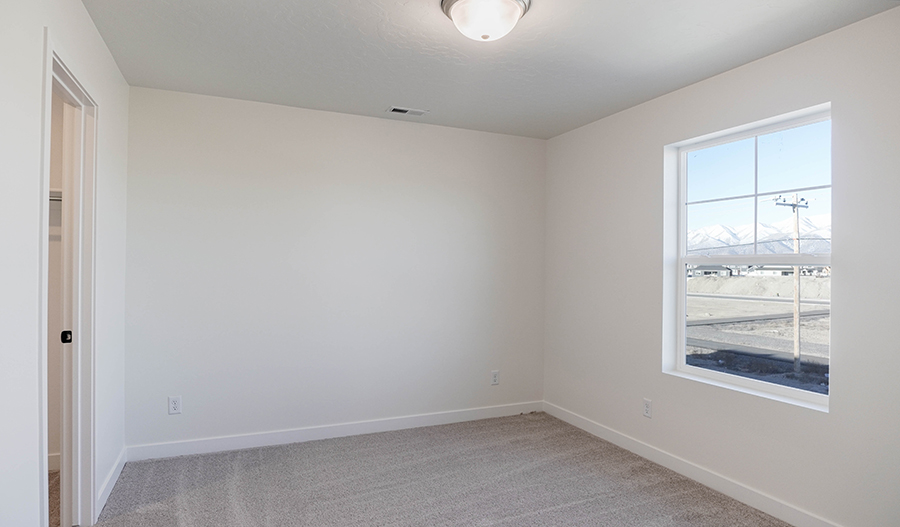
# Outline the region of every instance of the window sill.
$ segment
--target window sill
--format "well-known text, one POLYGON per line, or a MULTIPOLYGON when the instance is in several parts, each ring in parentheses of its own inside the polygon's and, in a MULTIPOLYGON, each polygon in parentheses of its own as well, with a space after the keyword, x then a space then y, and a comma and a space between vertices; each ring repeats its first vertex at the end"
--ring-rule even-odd
POLYGON ((664 373, 678 377, 695 381, 718 387, 789 404, 825 413, 829 413, 829 396, 798 389, 757 380, 686 365, 670 369, 664 369, 664 373))

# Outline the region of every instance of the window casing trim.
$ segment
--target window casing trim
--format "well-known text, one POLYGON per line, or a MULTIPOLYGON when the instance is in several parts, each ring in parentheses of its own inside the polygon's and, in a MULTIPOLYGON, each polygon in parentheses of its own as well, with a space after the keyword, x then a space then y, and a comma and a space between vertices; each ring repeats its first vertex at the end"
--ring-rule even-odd
MULTIPOLYGON (((670 240, 673 233, 677 238, 677 243, 667 242, 664 246, 664 261, 667 268, 664 277, 664 286, 669 293, 664 293, 663 356, 663 373, 828 413, 829 396, 790 387, 688 365, 686 361, 686 265, 718 265, 757 264, 803 266, 831 266, 831 255, 814 253, 758 254, 742 255, 688 255, 686 251, 687 228, 686 215, 688 204, 722 201, 747 197, 754 197, 783 194, 787 191, 758 193, 758 178, 754 175, 754 194, 695 202, 686 202, 687 168, 687 154, 694 151, 832 119, 830 103, 818 106, 667 146, 664 153, 666 220, 665 236, 670 240)), ((790 192, 831 188, 832 184, 807 188, 789 189, 790 192)), ((754 225, 759 222, 754 211, 754 225)), ((757 238, 754 232, 754 247, 757 238)))
POLYGON ((831 120, 831 111, 830 102, 807 109, 791 113, 784 116, 768 119, 716 133, 709 134, 694 139, 678 142, 670 146, 687 153, 758 136, 825 121, 831 120))

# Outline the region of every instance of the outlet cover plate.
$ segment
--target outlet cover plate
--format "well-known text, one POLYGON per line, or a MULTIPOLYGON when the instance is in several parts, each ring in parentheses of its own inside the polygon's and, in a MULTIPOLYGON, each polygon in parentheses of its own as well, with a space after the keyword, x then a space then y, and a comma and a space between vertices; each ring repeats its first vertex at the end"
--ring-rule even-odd
POLYGON ((168 399, 168 415, 182 414, 182 401, 181 396, 169 396, 168 399))

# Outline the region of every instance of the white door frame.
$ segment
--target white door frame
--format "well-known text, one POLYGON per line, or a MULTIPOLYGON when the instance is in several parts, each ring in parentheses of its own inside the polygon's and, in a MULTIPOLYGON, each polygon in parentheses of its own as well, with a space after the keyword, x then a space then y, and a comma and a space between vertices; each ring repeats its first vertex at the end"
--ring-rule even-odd
POLYGON ((93 524, 97 516, 96 501, 94 406, 94 361, 95 191, 97 116, 97 105, 58 55, 45 28, 43 143, 42 162, 41 240, 42 244, 40 301, 43 333, 41 343, 42 450, 41 471, 43 511, 41 525, 48 526, 47 502, 47 422, 48 282, 48 260, 50 152, 52 94, 55 88, 66 102, 64 119, 62 236, 63 284, 63 325, 74 333, 72 343, 63 345, 63 360, 62 415, 60 464, 61 472, 61 526, 78 525, 85 527, 93 524))

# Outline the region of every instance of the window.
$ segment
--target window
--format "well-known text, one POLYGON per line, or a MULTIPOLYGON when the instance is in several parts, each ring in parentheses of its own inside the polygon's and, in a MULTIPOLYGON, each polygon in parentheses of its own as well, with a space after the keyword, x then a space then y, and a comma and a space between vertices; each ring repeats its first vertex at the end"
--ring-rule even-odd
POLYGON ((708 139, 675 145, 678 177, 677 270, 673 275, 677 296, 674 359, 671 370, 718 384, 827 407, 830 349, 831 218, 831 115, 822 111, 798 117, 783 118, 708 139))

